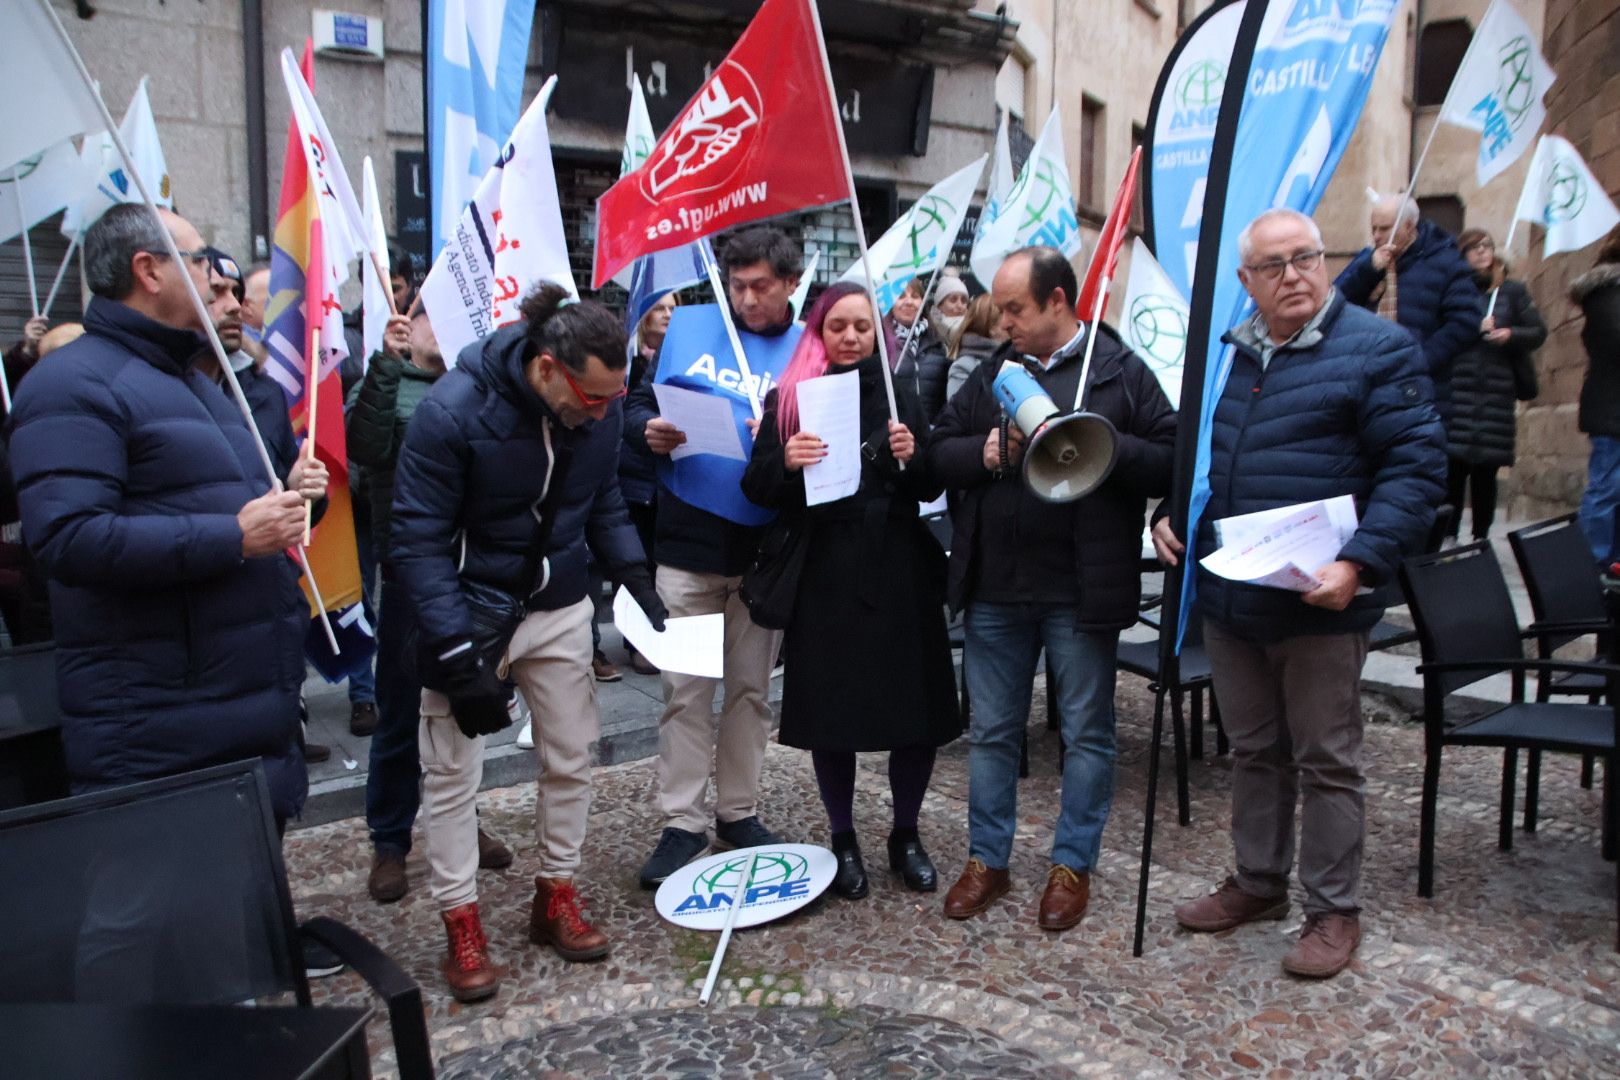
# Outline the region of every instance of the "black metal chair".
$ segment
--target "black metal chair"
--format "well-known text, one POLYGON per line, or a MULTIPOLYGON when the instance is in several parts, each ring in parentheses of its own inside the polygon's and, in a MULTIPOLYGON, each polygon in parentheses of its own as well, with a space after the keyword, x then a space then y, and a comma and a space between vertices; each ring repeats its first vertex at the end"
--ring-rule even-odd
POLYGON ((68 792, 66 765, 61 745, 54 643, 45 643, 0 649, 0 810, 67 796, 68 792))
MULTIPOLYGON (((1369 636, 1369 651, 1374 652, 1412 643, 1417 641, 1416 629, 1384 617, 1371 629, 1369 636)), ((1459 511, 1450 504, 1441 504, 1437 510, 1435 519, 1428 533, 1422 550, 1424 554, 1431 554, 1439 551, 1450 533, 1450 526, 1459 511)))
MULTIPOLYGON (((312 1005, 279 842, 260 763, 236 763, 0 813, 0 924, 8 929, 0 938, 0 1003, 234 1004, 291 993, 300 1007, 312 1005)), ((334 951, 386 1001, 401 1078, 428 1080, 434 1074, 420 988, 392 960, 357 932, 323 916, 306 921, 301 930, 334 951)))
MULTIPOLYGON (((1400 581, 1415 622, 1423 654, 1425 759, 1420 820, 1419 895, 1432 898, 1436 806, 1443 751, 1446 746, 1501 747, 1503 755, 1498 847, 1510 851, 1518 750, 1601 755, 1607 759, 1603 803, 1603 855, 1612 859, 1617 815, 1613 774, 1620 737, 1620 714, 1613 706, 1525 701, 1525 673, 1583 672, 1602 677, 1612 688, 1620 682, 1620 665, 1524 658, 1521 637, 1505 578, 1488 542, 1480 542, 1406 560, 1400 568, 1400 581), (1463 720, 1449 720, 1445 714, 1446 699, 1455 691, 1496 673, 1511 674, 1513 691, 1511 703, 1463 720)), ((1617 877, 1617 917, 1620 913, 1620 881, 1617 877)))
MULTIPOLYGON (((1551 658, 1557 649, 1589 633, 1598 636, 1596 660, 1613 661, 1612 623, 1604 600, 1599 576, 1590 556, 1590 548, 1573 512, 1510 532, 1509 541, 1527 590, 1535 621, 1529 629, 1536 637, 1540 657, 1551 658)), ((1576 696, 1596 705, 1607 689, 1604 680, 1588 673, 1568 672, 1550 678, 1544 674, 1537 679, 1537 701, 1547 701, 1556 696, 1576 696)), ((1531 752, 1525 806, 1525 830, 1534 832, 1539 778, 1539 753, 1531 752)), ((1589 789, 1593 782, 1594 756, 1583 755, 1581 785, 1589 789)))
MULTIPOLYGON (((1224 755, 1228 747, 1213 688, 1211 666, 1202 642, 1202 622, 1195 609, 1188 621, 1180 655, 1166 671, 1161 669, 1159 636, 1143 641, 1120 641, 1116 659, 1117 668, 1145 679, 1154 695, 1156 712, 1161 712, 1167 695, 1170 702, 1177 785, 1178 821, 1183 826, 1190 824, 1189 759, 1203 757, 1203 703, 1205 692, 1209 695, 1210 715, 1216 727, 1217 753, 1224 755), (1190 749, 1184 706, 1190 694, 1192 707, 1190 749)), ((1144 614, 1139 618, 1143 624, 1159 631, 1160 625, 1156 619, 1144 614)))

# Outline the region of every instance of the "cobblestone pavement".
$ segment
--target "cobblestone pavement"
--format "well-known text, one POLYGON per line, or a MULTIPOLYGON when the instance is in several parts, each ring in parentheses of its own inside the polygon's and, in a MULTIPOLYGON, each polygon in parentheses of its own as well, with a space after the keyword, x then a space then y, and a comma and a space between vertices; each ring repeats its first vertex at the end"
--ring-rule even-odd
MULTIPOLYGON (((1056 736, 1031 723, 1032 776, 1022 784, 1012 895, 975 920, 951 923, 940 915, 941 895, 908 894, 882 864, 889 805, 881 755, 863 756, 856 810, 874 890, 859 903, 829 898, 786 920, 736 934, 713 1006, 699 1012, 695 999, 715 938, 662 923, 634 876, 658 833, 650 760, 599 770, 581 881, 590 917, 614 939, 613 955, 598 965, 570 965, 525 941, 536 854, 528 785, 481 795, 484 827, 513 843, 518 859, 510 870, 479 875, 490 948, 510 976, 492 1001, 464 1007, 448 998, 436 969, 444 944, 419 843, 409 862, 412 892, 401 904, 379 908, 364 893, 369 857, 363 821, 349 820, 293 833, 285 847, 299 917, 329 913, 368 934, 423 984, 436 1056, 448 1076, 991 1075, 1359 1075, 1620 1075, 1620 961, 1615 945, 1615 867, 1599 858, 1600 793, 1579 788, 1575 761, 1549 757, 1542 774, 1540 830, 1516 833, 1513 852, 1495 847, 1501 754, 1467 749, 1448 751, 1442 779, 1435 900, 1415 896, 1421 731, 1369 696, 1368 838, 1362 888, 1364 940, 1353 967, 1325 984, 1290 980, 1277 966, 1301 924, 1298 908, 1288 921, 1194 936, 1175 927, 1172 904, 1209 888, 1229 870, 1229 761, 1192 762, 1193 825, 1174 825, 1173 784, 1162 785, 1145 956, 1130 956, 1152 699, 1136 679, 1122 680, 1117 791, 1086 920, 1060 936, 1035 926, 1057 800, 1056 736)), ((790 840, 828 842, 806 754, 772 744, 765 764, 763 817, 790 840)), ((922 815, 922 833, 948 885, 965 857, 966 744, 945 749, 922 815)), ((347 974, 316 983, 317 1000, 355 1004, 369 1000, 357 977, 347 974)), ((390 1070, 386 1025, 371 1030, 378 1072, 390 1070)))

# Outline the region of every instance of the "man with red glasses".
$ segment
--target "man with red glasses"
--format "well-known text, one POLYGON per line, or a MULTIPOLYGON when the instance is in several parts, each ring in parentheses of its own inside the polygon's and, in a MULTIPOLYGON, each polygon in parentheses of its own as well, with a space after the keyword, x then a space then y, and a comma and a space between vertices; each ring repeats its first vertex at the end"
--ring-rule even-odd
POLYGON ((420 403, 405 436, 396 469, 390 566, 412 608, 419 638, 415 653, 423 687, 419 739, 423 778, 421 810, 434 895, 450 940, 441 968, 456 999, 473 1002, 495 994, 501 977, 490 960, 478 910, 475 874, 479 859, 475 797, 480 783, 485 736, 508 726, 509 681, 515 682, 530 708, 541 767, 535 803, 539 864, 528 935, 570 961, 598 960, 609 953, 609 939, 585 920, 575 883, 591 796, 591 750, 600 722, 591 670, 593 599, 587 595, 587 549, 610 578, 628 590, 660 629, 666 617, 618 488, 616 469, 621 436, 626 342, 619 320, 599 304, 573 301, 558 285, 541 285, 524 300, 521 320, 466 348, 420 403))

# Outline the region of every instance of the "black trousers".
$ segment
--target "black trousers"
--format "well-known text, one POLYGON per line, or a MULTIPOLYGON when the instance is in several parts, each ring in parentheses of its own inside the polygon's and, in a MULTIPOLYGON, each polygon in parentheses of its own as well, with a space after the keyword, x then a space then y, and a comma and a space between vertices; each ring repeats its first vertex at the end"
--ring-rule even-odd
POLYGON ((1450 528, 1450 535, 1454 540, 1459 536, 1465 492, 1471 497, 1472 513, 1472 538, 1478 541, 1487 537, 1495 516, 1497 500, 1497 478, 1500 466, 1493 464, 1475 464, 1451 458, 1449 464, 1447 502, 1455 511, 1450 528))

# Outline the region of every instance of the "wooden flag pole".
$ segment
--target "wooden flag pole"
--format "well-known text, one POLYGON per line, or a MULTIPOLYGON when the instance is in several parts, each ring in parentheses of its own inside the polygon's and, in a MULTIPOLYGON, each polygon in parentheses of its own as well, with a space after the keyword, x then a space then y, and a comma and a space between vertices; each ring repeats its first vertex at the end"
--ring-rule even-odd
POLYGON ((391 277, 384 271, 375 251, 368 248, 367 253, 374 271, 378 276, 381 287, 387 299, 390 314, 396 316, 400 314, 396 304, 391 286, 391 277))
POLYGON ((699 1005, 708 1005, 718 977, 734 928, 751 886, 757 863, 758 854, 756 849, 750 859, 748 870, 728 910, 726 919, 699 998, 699 1005))
MULTIPOLYGON (((100 93, 49 0, 34 0, 55 29, 63 45, 72 57, 81 79, 95 101, 109 135, 136 187, 158 226, 166 254, 182 269, 187 266, 172 235, 163 221, 154 200, 133 161, 132 156, 100 93)), ((189 273, 181 273, 181 277, 196 315, 247 425, 262 466, 274 492, 284 490, 253 418, 252 411, 216 331, 206 305, 189 273)), ((297 557, 314 598, 317 612, 328 641, 336 654, 340 651, 316 582, 302 548, 296 548, 297 557)))
MULTIPOLYGON (((317 410, 320 361, 320 326, 311 327, 310 359, 308 363, 307 416, 305 455, 307 461, 315 462, 317 410)), ((302 545, 307 548, 311 541, 313 502, 306 500, 305 509, 305 526, 302 545)))

